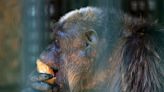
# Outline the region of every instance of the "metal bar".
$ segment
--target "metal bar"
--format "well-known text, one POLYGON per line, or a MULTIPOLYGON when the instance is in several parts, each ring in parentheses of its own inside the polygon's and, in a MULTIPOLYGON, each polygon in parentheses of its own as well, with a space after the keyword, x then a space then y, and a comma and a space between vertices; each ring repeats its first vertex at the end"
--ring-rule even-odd
POLYGON ((46 6, 47 1, 45 0, 22 0, 22 82, 24 85, 27 81, 29 75, 34 69, 35 65, 35 61, 38 56, 46 43, 47 36, 47 32, 46 31, 48 27, 47 16, 47 4, 46 6))

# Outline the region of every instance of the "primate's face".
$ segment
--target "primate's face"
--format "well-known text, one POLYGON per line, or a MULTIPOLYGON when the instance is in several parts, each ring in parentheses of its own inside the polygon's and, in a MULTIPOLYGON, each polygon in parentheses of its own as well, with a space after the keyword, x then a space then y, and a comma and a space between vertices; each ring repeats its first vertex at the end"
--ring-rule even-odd
POLYGON ((52 38, 53 43, 48 46, 48 49, 43 52, 40 57, 43 62, 48 62, 49 64, 48 65, 52 67, 56 67, 60 70, 57 73, 57 84, 61 84, 65 87, 63 87, 64 91, 61 92, 68 92, 68 90, 70 90, 69 92, 81 92, 83 88, 84 89, 87 88, 88 80, 92 79, 93 75, 91 75, 92 65, 94 65, 94 59, 96 56, 96 47, 98 40, 94 25, 95 26, 98 23, 100 23, 96 20, 99 19, 101 13, 99 9, 95 8, 92 8, 87 8, 74 11, 71 12, 62 17, 57 23, 53 29, 52 38))
MULTIPOLYGON (((87 80, 88 73, 90 70, 94 62, 93 61, 93 60, 96 55, 96 47, 97 37, 95 31, 90 29, 75 25, 72 25, 68 27, 67 28, 68 24, 66 25, 67 24, 61 26, 59 25, 53 29, 53 43, 49 45, 47 49, 42 53, 40 57, 44 62, 48 62, 51 67, 55 67, 59 68, 59 76, 57 76, 57 78, 59 77, 69 82, 68 83, 68 84, 71 90, 74 90, 75 86, 79 85, 81 82, 79 81, 87 80)), ((59 80, 62 81, 64 80, 59 80)))

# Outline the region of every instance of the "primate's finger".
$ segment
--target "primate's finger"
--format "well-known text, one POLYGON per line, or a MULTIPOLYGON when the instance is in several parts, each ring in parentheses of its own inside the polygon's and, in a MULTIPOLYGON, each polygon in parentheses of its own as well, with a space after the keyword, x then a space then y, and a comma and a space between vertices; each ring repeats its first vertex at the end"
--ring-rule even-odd
POLYGON ((50 79, 54 76, 50 74, 40 73, 34 72, 36 73, 31 74, 30 79, 32 82, 38 81, 42 81, 50 79))
POLYGON ((51 91, 52 90, 52 86, 44 82, 35 82, 31 84, 32 88, 33 88, 40 91, 51 91))

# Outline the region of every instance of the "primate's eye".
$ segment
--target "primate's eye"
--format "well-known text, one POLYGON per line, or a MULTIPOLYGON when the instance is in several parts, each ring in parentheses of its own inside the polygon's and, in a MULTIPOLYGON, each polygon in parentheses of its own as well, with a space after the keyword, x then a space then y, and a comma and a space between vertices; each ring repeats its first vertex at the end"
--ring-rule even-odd
POLYGON ((89 45, 89 43, 87 41, 85 44, 85 47, 88 47, 89 45))
POLYGON ((55 43, 58 43, 59 42, 56 38, 55 41, 55 43))

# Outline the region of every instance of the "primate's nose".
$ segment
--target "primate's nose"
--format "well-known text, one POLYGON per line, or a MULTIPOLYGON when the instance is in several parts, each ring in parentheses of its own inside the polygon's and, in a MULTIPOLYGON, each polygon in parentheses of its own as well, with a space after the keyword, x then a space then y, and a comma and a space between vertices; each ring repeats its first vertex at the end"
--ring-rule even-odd
POLYGON ((60 49, 57 45, 53 43, 54 44, 49 45, 41 54, 39 58, 39 59, 45 63, 49 66, 53 68, 53 69, 57 71, 59 67, 60 62, 59 58, 60 60, 60 49))

